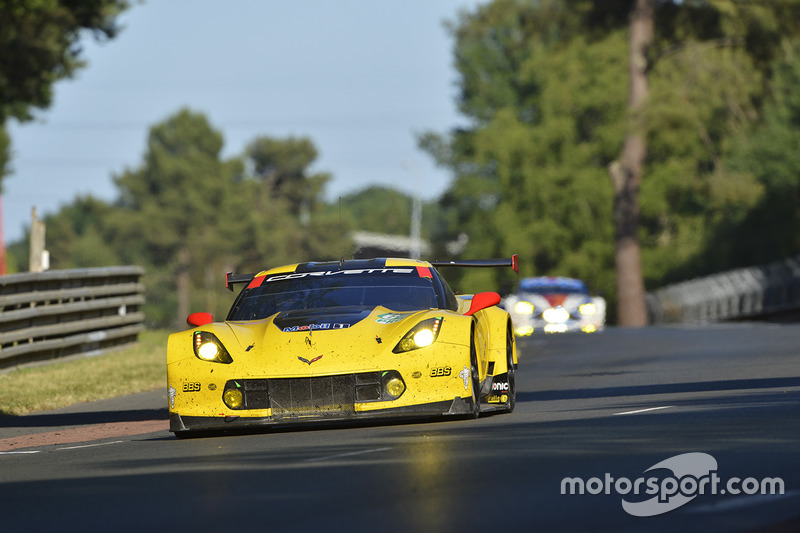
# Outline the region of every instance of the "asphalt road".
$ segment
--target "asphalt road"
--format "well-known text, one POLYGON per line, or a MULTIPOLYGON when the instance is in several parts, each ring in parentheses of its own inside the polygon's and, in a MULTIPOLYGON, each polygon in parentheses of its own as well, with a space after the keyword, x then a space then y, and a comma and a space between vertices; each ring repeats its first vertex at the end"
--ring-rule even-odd
POLYGON ((800 325, 743 324, 702 328, 610 329, 599 334, 532 337, 520 342, 517 407, 513 414, 444 422, 283 431, 183 440, 175 439, 166 429, 166 394, 162 391, 23 417, 0 417, 0 442, 31 439, 0 454, 0 530, 5 531, 368 531, 372 532, 417 531, 800 531, 800 325), (561 494, 565 478, 584 483, 584 494, 561 494), (757 495, 765 481, 780 482, 783 494, 757 495), (91 437, 74 437, 74 432, 98 427, 104 430, 91 437), (712 492, 710 481, 699 495, 702 479, 720 479, 712 492), (668 468, 647 470, 666 460, 668 468), (650 481, 658 492, 645 493, 650 481), (640 479, 638 496, 632 490, 640 479))

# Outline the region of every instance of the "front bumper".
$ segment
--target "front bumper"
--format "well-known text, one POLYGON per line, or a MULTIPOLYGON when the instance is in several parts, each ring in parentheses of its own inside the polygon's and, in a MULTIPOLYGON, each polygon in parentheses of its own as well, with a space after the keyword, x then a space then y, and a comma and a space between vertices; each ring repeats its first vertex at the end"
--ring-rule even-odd
POLYGON ((515 317, 513 320, 515 332, 517 336, 527 336, 536 333, 558 333, 577 332, 592 333, 603 329, 603 325, 589 320, 569 320, 562 322, 548 322, 541 318, 519 317, 515 317))
POLYGON ((469 398, 456 397, 452 400, 434 402, 423 404, 387 408, 367 411, 347 410, 334 411, 330 410, 311 411, 291 416, 281 415, 255 416, 249 415, 189 416, 171 412, 169 417, 170 431, 176 434, 185 434, 195 431, 199 432, 210 431, 233 431, 263 427, 279 426, 286 427, 309 424, 322 424, 351 423, 361 421, 371 421, 383 419, 404 419, 454 416, 459 417, 468 416, 474 413, 473 400, 469 398))
POLYGON ((172 380, 168 390, 170 401, 170 430, 176 432, 270 425, 291 425, 310 422, 352 421, 377 418, 464 415, 474 412, 468 381, 457 368, 444 367, 435 370, 447 370, 447 375, 440 377, 423 376, 419 371, 405 377, 395 370, 364 372, 323 376, 231 379, 211 383, 172 380))

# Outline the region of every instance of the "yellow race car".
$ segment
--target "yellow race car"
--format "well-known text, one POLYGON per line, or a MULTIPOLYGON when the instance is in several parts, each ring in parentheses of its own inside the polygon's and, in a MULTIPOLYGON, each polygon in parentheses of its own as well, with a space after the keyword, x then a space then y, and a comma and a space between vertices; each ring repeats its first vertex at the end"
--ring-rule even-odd
POLYGON ((188 319, 191 329, 168 336, 167 369, 170 430, 178 437, 200 432, 316 421, 349 421, 393 417, 476 417, 482 412, 514 410, 515 401, 514 373, 518 363, 513 325, 507 311, 497 307, 501 297, 492 291, 465 296, 455 295, 436 268, 510 266, 517 271, 516 255, 510 259, 433 262, 392 258, 303 263, 274 268, 251 275, 226 275, 226 287, 244 283, 224 322, 214 322, 210 313, 193 313, 188 319))

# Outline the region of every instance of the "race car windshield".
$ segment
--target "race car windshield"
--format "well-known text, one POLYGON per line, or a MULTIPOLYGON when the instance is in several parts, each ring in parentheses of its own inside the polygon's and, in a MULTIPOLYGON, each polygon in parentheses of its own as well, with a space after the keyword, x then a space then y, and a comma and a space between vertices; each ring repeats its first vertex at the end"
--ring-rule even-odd
POLYGON ((346 307, 373 308, 380 305, 395 311, 405 311, 436 308, 440 307, 436 292, 430 279, 411 275, 379 274, 381 275, 355 275, 324 277, 304 277, 300 279, 283 279, 275 281, 265 281, 259 286, 245 289, 229 315, 227 320, 254 320, 266 318, 278 312, 320 309, 334 309, 346 307))

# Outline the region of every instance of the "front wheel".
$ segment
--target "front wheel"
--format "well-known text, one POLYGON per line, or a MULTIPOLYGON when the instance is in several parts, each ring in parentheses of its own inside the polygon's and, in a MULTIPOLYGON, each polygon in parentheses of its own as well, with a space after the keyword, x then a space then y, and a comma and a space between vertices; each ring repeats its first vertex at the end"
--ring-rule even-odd
POLYGON ((506 403, 506 407, 505 412, 512 413, 515 407, 515 397, 516 393, 515 386, 515 375, 516 369, 514 368, 513 353, 514 334, 512 329, 508 327, 506 345, 507 359, 507 371, 508 393, 508 399, 506 403))
POLYGON ((480 403, 480 377, 478 365, 477 354, 474 339, 470 346, 470 380, 472 392, 473 406, 472 414, 477 418, 480 414, 481 410, 480 403))

